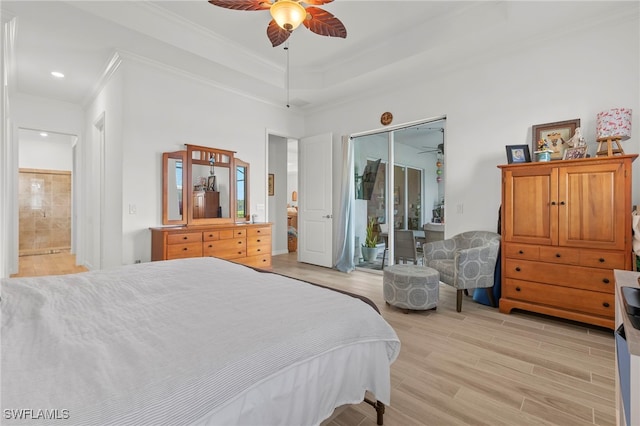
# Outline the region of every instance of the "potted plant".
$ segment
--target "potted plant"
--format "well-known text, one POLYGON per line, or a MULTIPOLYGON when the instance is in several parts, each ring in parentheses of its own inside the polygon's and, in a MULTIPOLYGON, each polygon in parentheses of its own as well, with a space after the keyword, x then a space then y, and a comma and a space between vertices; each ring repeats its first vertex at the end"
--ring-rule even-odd
POLYGON ((375 221, 374 217, 370 217, 367 224, 366 229, 365 241, 361 248, 362 252, 363 259, 367 262, 374 260, 377 256, 377 243, 378 241, 377 234, 374 233, 375 221))

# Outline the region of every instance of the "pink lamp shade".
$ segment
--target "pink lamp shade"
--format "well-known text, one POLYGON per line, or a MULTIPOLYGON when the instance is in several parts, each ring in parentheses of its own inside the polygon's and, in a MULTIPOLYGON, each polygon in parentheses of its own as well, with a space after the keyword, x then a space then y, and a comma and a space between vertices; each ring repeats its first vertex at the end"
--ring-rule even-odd
POLYGON ((597 139, 617 139, 626 140, 631 137, 631 120, 632 110, 627 108, 612 108, 612 109, 598 113, 597 116, 597 139))

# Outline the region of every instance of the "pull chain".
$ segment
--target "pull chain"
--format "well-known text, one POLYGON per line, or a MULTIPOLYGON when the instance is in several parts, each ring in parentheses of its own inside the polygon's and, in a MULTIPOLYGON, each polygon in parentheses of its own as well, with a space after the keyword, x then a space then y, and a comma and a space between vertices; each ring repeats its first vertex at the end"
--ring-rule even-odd
POLYGON ((286 107, 289 108, 290 106, 290 72, 289 51, 289 43, 288 40, 285 44, 284 50, 286 51, 286 77, 285 75, 286 83, 286 107))

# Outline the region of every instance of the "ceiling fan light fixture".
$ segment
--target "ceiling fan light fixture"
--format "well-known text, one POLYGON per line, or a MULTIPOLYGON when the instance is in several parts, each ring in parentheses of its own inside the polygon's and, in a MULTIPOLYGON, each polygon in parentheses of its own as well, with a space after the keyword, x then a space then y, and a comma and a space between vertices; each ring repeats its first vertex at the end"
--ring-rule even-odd
POLYGON ((307 13, 304 7, 294 0, 276 0, 270 8, 270 12, 273 18, 280 27, 288 31, 293 31, 306 19, 307 13))

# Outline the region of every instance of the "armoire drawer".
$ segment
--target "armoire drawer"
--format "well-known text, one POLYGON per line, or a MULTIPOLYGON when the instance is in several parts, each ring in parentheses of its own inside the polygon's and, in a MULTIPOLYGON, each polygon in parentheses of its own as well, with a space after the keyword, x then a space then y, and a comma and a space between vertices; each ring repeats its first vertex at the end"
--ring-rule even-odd
POLYGON ((566 264, 579 265, 579 251, 574 248, 563 247, 553 246, 540 246, 540 256, 539 260, 542 262, 546 262, 566 264))
POLYGON ((625 254, 621 252, 608 252, 600 250, 590 250, 580 249, 580 265, 590 267, 614 269, 618 269, 625 270, 625 254))
POLYGON ((613 294, 614 290, 614 282, 613 271, 609 269, 592 268, 579 266, 511 259, 505 259, 505 278, 510 278, 528 281, 540 282, 555 285, 589 290, 613 294))
POLYGON ((539 250, 539 246, 516 243, 505 243, 504 248, 504 257, 509 258, 513 258, 529 260, 538 260, 540 255, 539 250))
POLYGON ((614 294, 597 292, 580 289, 523 281, 511 279, 506 279, 502 291, 502 297, 518 300, 570 310, 613 318, 614 316, 614 294))

